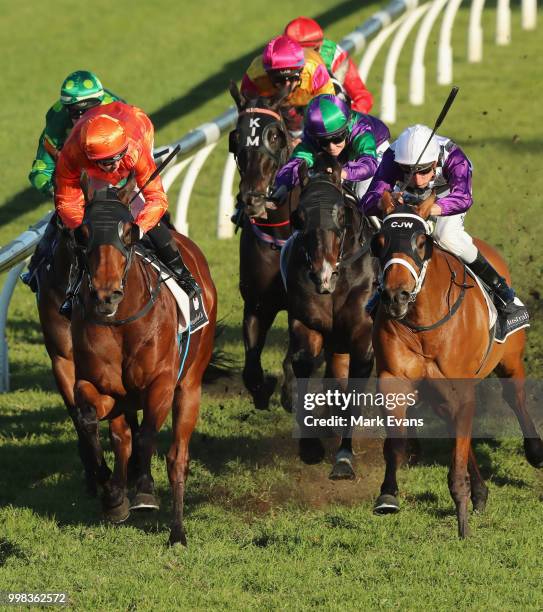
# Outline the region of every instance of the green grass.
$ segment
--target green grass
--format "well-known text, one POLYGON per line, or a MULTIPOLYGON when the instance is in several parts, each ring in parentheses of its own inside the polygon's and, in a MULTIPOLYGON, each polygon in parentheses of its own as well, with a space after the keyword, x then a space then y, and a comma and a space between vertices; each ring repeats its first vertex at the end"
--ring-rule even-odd
MULTIPOLYGON (((163 505, 151 518, 134 518, 126 525, 115 529, 100 522, 98 501, 85 498, 72 428, 53 384, 31 293, 18 286, 11 306, 8 331, 13 391, 0 398, 0 590, 66 591, 77 609, 308 609, 389 609, 539 609, 543 607, 541 558, 543 532, 542 477, 524 462, 520 440, 478 443, 477 452, 491 491, 486 513, 471 517, 472 537, 463 543, 456 539, 456 521, 446 482, 450 442, 426 442, 422 466, 400 470, 402 512, 395 517, 373 517, 371 510, 383 473, 379 441, 357 442, 356 482, 333 483, 327 479, 330 463, 307 467, 298 461, 289 419, 275 397, 269 412, 255 412, 237 374, 233 381, 221 381, 204 392, 200 422, 192 443, 192 467, 186 495, 187 550, 169 550, 164 546, 170 514, 170 494, 163 460, 170 438, 169 426, 161 433, 153 470, 163 505)), ((333 0, 263 3, 200 1, 183 10, 164 0, 132 8, 127 1, 73 5, 67 1, 18 4, 0 0, 3 57, 2 90, 8 93, 0 109, 0 153, 4 172, 0 190, 0 242, 5 243, 49 208, 27 190, 26 179, 45 112, 66 73, 81 66, 96 69, 107 86, 150 112, 158 122, 156 144, 168 143, 231 104, 225 90, 229 77, 241 77, 240 58, 260 45, 297 14, 315 15, 334 8, 333 0)), ((485 13, 485 59, 479 65, 465 63, 466 10, 458 14, 454 37, 456 83, 461 91, 441 131, 459 141, 474 163, 474 206, 467 218, 469 230, 501 248, 512 270, 515 285, 534 317, 525 364, 531 377, 541 377, 543 361, 541 236, 543 228, 539 206, 543 185, 540 169, 543 113, 533 87, 543 68, 540 32, 521 32, 519 12, 513 11, 513 41, 509 47, 495 47, 492 40, 495 11, 485 13)), ((240 325, 242 308, 237 289, 237 241, 215 241, 216 200, 227 143, 221 142, 197 183, 189 214, 190 233, 207 254, 220 295, 219 314, 227 323, 220 347, 241 359, 240 325)), ((430 40, 426 105, 417 109, 406 105, 408 52, 399 66, 399 116, 394 136, 409 122, 433 122, 449 90, 433 84, 435 39, 430 40)), ((284 313, 271 333, 263 364, 278 376, 286 339, 284 313)), ((354 1, 327 32, 338 39, 375 10, 376 3, 356 11, 354 1)), ((378 101, 382 58, 368 79, 378 101)))

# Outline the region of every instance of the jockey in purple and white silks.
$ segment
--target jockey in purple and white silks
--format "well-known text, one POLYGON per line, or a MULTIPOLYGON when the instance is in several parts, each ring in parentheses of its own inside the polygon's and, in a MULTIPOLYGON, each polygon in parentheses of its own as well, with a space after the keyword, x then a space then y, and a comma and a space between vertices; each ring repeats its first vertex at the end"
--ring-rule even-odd
POLYGON ((378 166, 382 152, 388 148, 389 131, 383 122, 373 116, 352 112, 344 101, 335 95, 325 94, 314 97, 307 107, 305 115, 303 138, 294 150, 290 159, 278 172, 275 183, 277 194, 281 190, 291 190, 299 181, 299 169, 304 160, 309 168, 313 166, 318 152, 323 151, 336 158, 342 166, 342 179, 356 184, 355 188, 360 197, 367 187, 378 166))
MULTIPOLYGON (((471 237, 464 228, 464 218, 473 201, 472 194, 472 165, 460 147, 448 138, 433 135, 420 160, 420 155, 432 132, 429 127, 418 124, 404 130, 383 156, 382 161, 361 203, 365 215, 381 215, 380 202, 385 191, 390 191, 394 201, 401 203, 412 201, 421 201, 435 192, 436 200, 429 215, 436 220, 432 236, 438 245, 458 256, 491 289, 498 311, 510 313, 518 308, 514 301, 515 293, 505 280, 478 250, 471 237)), ((378 293, 368 303, 367 309, 372 310, 378 299, 378 293)))

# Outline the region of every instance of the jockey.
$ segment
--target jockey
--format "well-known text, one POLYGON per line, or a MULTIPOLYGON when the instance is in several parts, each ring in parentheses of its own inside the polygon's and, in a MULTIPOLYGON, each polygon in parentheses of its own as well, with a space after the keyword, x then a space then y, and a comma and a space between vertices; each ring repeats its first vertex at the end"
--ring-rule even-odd
MULTIPOLYGON (((460 258, 491 289, 496 306, 501 315, 518 309, 514 303, 515 293, 477 248, 464 227, 464 219, 467 211, 473 203, 471 183, 472 171, 471 163, 459 146, 450 139, 436 135, 432 136, 421 158, 419 156, 433 132, 429 127, 418 124, 404 130, 386 153, 361 203, 366 215, 381 215, 380 202, 384 191, 391 191, 392 199, 399 203, 409 202, 407 195, 421 202, 435 192, 436 198, 429 216, 437 218, 432 235, 437 244, 460 258)), ((370 300, 366 308, 371 313, 377 305, 379 297, 378 291, 370 300)))
MULTIPOLYGON (((143 187, 142 195, 145 201, 139 213, 135 214, 135 223, 139 226, 141 234, 147 233, 153 244, 161 261, 170 268, 181 286, 192 299, 200 289, 184 263, 168 228, 161 220, 169 205, 159 175, 145 186, 146 181, 156 168, 152 153, 154 129, 150 120, 140 108, 115 101, 105 109, 98 107, 89 110, 73 129, 58 158, 56 173, 55 205, 57 213, 64 225, 70 229, 76 229, 83 221, 85 204, 80 182, 82 172, 87 173, 92 185, 118 185, 126 180, 130 172, 134 171, 138 187, 143 187)), ((67 298, 71 297, 73 288, 69 288, 67 298)))
POLYGON ((358 185, 371 178, 375 173, 378 166, 376 146, 387 141, 390 135, 387 127, 379 120, 371 116, 351 112, 346 102, 334 95, 324 94, 314 98, 306 108, 303 139, 295 149, 289 161, 281 168, 276 177, 274 198, 278 199, 299 182, 299 168, 304 160, 310 169, 314 164, 315 157, 321 150, 338 159, 342 166, 342 178, 358 185))
POLYGON ((338 44, 324 37, 323 31, 318 23, 312 19, 305 17, 298 17, 287 24, 284 34, 299 43, 302 47, 314 49, 320 54, 333 80, 337 82, 339 91, 344 90, 351 101, 351 108, 358 112, 366 114, 370 112, 373 105, 373 97, 364 84, 355 65, 347 52, 338 44))
MULTIPOLYGON (((91 72, 80 70, 69 74, 61 85, 60 98, 48 111, 46 115, 46 125, 40 137, 38 147, 29 177, 31 184, 44 195, 53 196, 53 176, 57 159, 60 151, 73 126, 82 115, 89 109, 95 106, 108 104, 121 99, 103 87, 97 76, 91 72)), ((44 258, 57 232, 56 218, 55 214, 49 222, 29 264, 27 272, 21 275, 21 279, 35 292, 37 288, 35 277, 35 271, 37 266, 44 258)))
POLYGON ((270 41, 266 46, 262 55, 255 58, 247 70, 242 80, 241 93, 245 98, 269 97, 282 93, 288 94, 284 104, 285 119, 288 129, 292 132, 300 132, 304 108, 314 96, 323 93, 334 94, 334 87, 327 70, 319 54, 311 49, 304 49, 296 42, 286 36, 278 36, 270 41))

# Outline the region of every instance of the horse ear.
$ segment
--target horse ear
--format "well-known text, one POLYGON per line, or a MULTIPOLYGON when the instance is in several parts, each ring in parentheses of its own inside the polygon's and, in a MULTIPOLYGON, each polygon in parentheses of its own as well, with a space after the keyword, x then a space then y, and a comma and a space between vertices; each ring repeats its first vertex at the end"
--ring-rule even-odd
POLYGON ((132 168, 128 176, 127 181, 123 187, 118 190, 117 194, 119 199, 123 204, 127 205, 130 198, 136 186, 135 172, 132 168))
POLYGON ((123 244, 127 247, 129 247, 136 243, 140 238, 141 233, 138 225, 130 221, 126 222, 119 221, 118 228, 119 236, 123 244))
POLYGON ((430 215, 432 206, 436 203, 436 194, 434 189, 428 198, 427 198, 417 206, 414 209, 417 214, 421 217, 426 220, 430 215))
POLYGON ((379 203, 379 207, 383 212, 385 216, 392 213, 395 209, 395 205, 391 195, 390 191, 384 191, 384 192, 379 203))
POLYGON ((80 186, 82 190, 85 202, 86 205, 91 201, 94 194, 94 189, 93 191, 90 185, 90 180, 86 171, 82 171, 80 178, 80 186))
POLYGON ((298 168, 298 173, 299 181, 302 191, 306 186, 309 181, 309 177, 308 175, 309 171, 307 162, 303 159, 298 168))
POLYGON ((236 83, 231 79, 229 86, 229 91, 239 111, 243 110, 245 106, 246 102, 245 98, 242 95, 236 83))

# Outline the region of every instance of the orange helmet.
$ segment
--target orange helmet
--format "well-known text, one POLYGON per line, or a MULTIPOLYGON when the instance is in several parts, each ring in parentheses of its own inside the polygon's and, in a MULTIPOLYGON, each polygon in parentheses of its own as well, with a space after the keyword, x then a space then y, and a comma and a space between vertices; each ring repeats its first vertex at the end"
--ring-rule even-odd
POLYGON ((125 131, 121 123, 116 119, 105 114, 100 114, 88 119, 83 126, 81 132, 81 145, 84 152, 90 160, 110 159, 125 151, 128 146, 128 139, 125 131))
POLYGON ((308 47, 312 48, 322 45, 324 37, 323 30, 316 21, 310 18, 301 16, 288 23, 283 34, 298 42, 303 47, 308 47))

